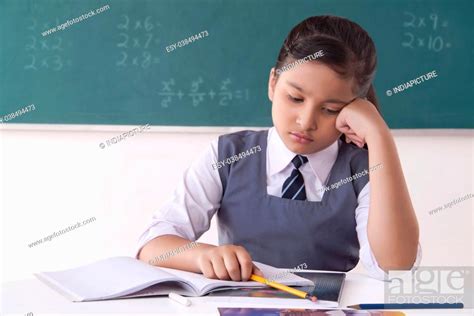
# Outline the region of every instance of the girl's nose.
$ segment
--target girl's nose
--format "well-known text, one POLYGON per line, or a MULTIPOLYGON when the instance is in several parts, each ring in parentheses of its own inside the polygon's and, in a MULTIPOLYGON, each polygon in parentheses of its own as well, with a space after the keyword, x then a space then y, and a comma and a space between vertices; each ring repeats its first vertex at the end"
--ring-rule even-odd
POLYGON ((306 110, 302 110, 298 115, 296 123, 300 126, 302 130, 317 130, 316 114, 310 109, 306 110))

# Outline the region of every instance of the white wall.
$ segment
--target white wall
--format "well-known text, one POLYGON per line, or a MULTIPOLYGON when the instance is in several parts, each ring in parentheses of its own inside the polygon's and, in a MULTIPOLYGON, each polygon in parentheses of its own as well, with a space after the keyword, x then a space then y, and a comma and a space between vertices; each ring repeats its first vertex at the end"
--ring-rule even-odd
MULTIPOLYGON (((134 127, 88 126, 32 126, 19 124, 2 126, 0 132, 1 191, 3 281, 32 277, 31 273, 44 270, 66 269, 111 256, 133 254, 136 241, 152 214, 172 192, 183 171, 198 154, 218 135, 241 129, 237 128, 179 128, 153 127, 148 131, 101 150, 100 143, 134 127), (96 221, 31 248, 27 244, 93 216, 96 221)), ((435 215, 428 215, 429 211, 473 191, 473 159, 474 139, 472 130, 456 131, 407 131, 394 132, 409 188, 420 224, 423 253, 422 265, 474 265, 472 242, 474 199, 462 202, 435 215)), ((211 229, 200 239, 206 242, 216 243, 216 228, 214 220, 211 229)))

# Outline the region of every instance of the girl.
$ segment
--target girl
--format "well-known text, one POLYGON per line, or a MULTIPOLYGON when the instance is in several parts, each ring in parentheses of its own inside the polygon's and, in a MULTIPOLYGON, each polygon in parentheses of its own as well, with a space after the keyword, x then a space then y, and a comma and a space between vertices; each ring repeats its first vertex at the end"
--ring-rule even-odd
POLYGON ((239 281, 248 279, 252 273, 262 274, 253 264, 253 260, 282 268, 294 267, 304 263, 310 269, 348 271, 355 267, 360 258, 373 277, 384 278, 387 270, 412 268, 420 256, 418 224, 406 185, 394 142, 389 129, 380 114, 372 82, 376 67, 376 53, 373 41, 360 26, 346 19, 332 16, 315 16, 305 20, 292 29, 280 50, 276 64, 269 73, 268 96, 272 103, 273 128, 263 131, 244 131, 221 136, 186 172, 172 199, 154 217, 153 222, 141 237, 137 258, 155 265, 201 273, 210 278, 239 281), (200 237, 209 227, 211 218, 216 212, 218 217, 219 246, 200 243, 185 251, 175 251, 200 237), (156 260, 156 256, 174 252, 163 260, 156 260))

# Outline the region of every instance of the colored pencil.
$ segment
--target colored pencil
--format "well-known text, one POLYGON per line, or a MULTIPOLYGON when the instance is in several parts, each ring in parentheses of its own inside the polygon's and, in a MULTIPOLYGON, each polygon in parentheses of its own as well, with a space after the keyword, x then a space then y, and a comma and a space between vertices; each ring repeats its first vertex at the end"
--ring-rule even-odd
POLYGON ((346 306, 349 308, 352 308, 360 310, 364 310, 377 309, 375 310, 384 309, 460 309, 464 308, 463 303, 414 303, 398 304, 396 303, 386 304, 380 303, 382 304, 362 304, 346 306))
POLYGON ((299 297, 310 300, 310 301, 315 302, 317 301, 317 297, 309 294, 309 293, 289 287, 285 285, 276 282, 270 281, 262 277, 252 274, 250 278, 251 280, 268 285, 269 286, 286 292, 299 297))

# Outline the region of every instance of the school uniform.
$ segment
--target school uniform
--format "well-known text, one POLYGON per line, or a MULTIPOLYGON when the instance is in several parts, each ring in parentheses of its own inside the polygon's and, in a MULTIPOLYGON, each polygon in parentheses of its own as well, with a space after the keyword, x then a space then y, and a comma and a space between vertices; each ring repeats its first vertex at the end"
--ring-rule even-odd
MULTIPOLYGON (((353 269, 360 259, 371 276, 385 280, 386 274, 379 267, 369 245, 367 234, 367 225, 370 197, 369 176, 364 176, 325 192, 324 187, 368 169, 368 154, 366 150, 338 140, 323 150, 309 155, 299 156, 287 149, 274 127, 263 131, 244 131, 220 136, 186 171, 173 196, 153 217, 152 223, 140 237, 136 254, 148 241, 161 235, 172 234, 194 241, 209 229, 211 217, 217 213, 219 244, 232 244, 244 246, 254 260, 282 268, 291 268, 306 262, 308 269, 347 271, 353 269), (243 152, 250 153, 237 161, 221 164, 218 169, 211 167, 216 163, 243 152), (261 151, 253 150, 257 145, 261 151)), ((414 269, 418 266, 421 259, 421 248, 418 244, 418 251, 414 269)))

